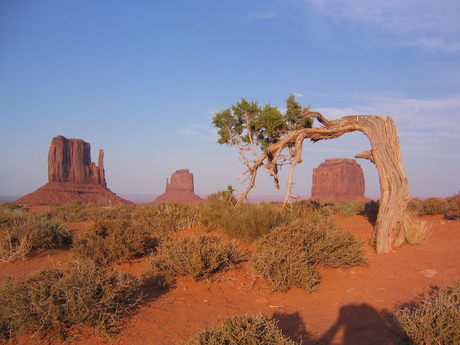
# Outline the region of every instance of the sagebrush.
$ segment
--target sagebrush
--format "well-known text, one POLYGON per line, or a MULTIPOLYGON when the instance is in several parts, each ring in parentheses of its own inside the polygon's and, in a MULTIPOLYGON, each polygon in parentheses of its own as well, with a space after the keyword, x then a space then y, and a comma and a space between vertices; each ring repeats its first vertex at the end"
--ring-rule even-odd
POLYGON ((207 330, 201 330, 196 338, 191 341, 188 345, 274 345, 296 345, 293 341, 283 335, 282 332, 277 325, 277 321, 262 314, 254 316, 234 316, 223 321, 221 326, 216 326, 207 330))
POLYGON ((412 302, 397 308, 393 311, 394 319, 395 323, 405 332, 406 340, 414 344, 426 345, 433 344, 441 344, 449 345, 460 344, 460 281, 454 281, 451 287, 443 288, 433 288, 427 297, 422 296, 412 302))
POLYGON ((208 235, 188 235, 181 237, 170 237, 162 239, 157 252, 151 259, 151 273, 153 276, 158 275, 164 275, 167 279, 179 275, 190 276, 195 280, 211 278, 217 273, 231 269, 235 264, 245 258, 245 254, 241 252, 236 244, 223 241, 220 237, 208 235))
POLYGON ((43 336, 54 337, 65 339, 78 331, 83 332, 86 327, 92 327, 99 335, 108 336, 117 331, 121 321, 140 301, 140 281, 125 274, 99 268, 92 263, 75 261, 68 264, 67 266, 40 271, 28 277, 10 278, 0 287, 0 338, 4 341, 11 339, 23 334, 30 334, 39 338, 43 336))

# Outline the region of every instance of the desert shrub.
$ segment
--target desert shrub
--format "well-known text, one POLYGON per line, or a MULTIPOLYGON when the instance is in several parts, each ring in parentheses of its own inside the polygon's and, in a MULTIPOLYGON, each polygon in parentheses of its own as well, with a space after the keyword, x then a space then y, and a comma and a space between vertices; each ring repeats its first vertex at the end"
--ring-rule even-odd
POLYGON ((457 220, 455 219, 460 219, 460 194, 457 194, 453 196, 448 198, 447 197, 447 201, 449 206, 447 211, 445 214, 446 218, 457 220))
POLYGON ((407 213, 403 219, 402 223, 401 223, 405 241, 412 245, 417 245, 421 244, 429 237, 430 233, 431 226, 425 221, 419 219, 415 219, 411 218, 407 213))
POLYGON ((244 203, 235 208, 230 208, 225 211, 217 221, 223 232, 231 236, 247 242, 252 242, 256 239, 269 232, 276 227, 291 219, 292 213, 286 210, 283 210, 282 206, 274 203, 262 203, 256 204, 244 203))
POLYGON ((364 212, 365 208, 365 203, 363 202, 351 201, 346 201, 344 202, 336 203, 334 206, 335 212, 345 217, 349 217, 358 213, 363 212, 364 212))
POLYGON ((256 243, 256 253, 251 256, 250 263, 251 267, 266 280, 271 284, 274 290, 285 292, 292 287, 299 287, 311 292, 315 291, 319 282, 319 276, 315 269, 317 265, 339 268, 346 268, 354 266, 362 266, 367 265, 363 241, 356 239, 352 234, 338 228, 330 218, 319 218, 312 222, 304 220, 297 220, 288 225, 284 225, 277 228, 269 234, 262 237, 256 243))
POLYGON ((8 278, 0 288, 0 339, 7 340, 23 334, 32 333, 51 336, 58 336, 62 339, 67 338, 76 330, 88 327, 94 328, 101 335, 109 335, 116 332, 121 320, 139 301, 139 281, 127 275, 108 270, 103 270, 88 262, 84 263, 76 261, 60 268, 49 269, 38 272, 31 276, 18 278, 8 278))
POLYGON ((56 248, 61 246, 70 244, 73 238, 67 228, 63 226, 59 220, 32 214, 13 214, 7 217, 3 217, 0 223, 0 259, 4 261, 11 262, 20 259, 25 259, 33 250, 41 248, 56 248))
POLYGON ((407 206, 407 211, 410 211, 415 213, 419 215, 423 215, 424 213, 424 201, 418 198, 411 198, 407 206))
POLYGON ((374 223, 376 222, 377 217, 379 210, 379 201, 376 201, 372 200, 368 202, 367 202, 364 207, 364 213, 363 211, 364 216, 369 222, 374 223))
POLYGON ((440 198, 429 198, 423 201, 423 207, 421 215, 435 215, 439 214, 443 215, 449 210, 449 206, 448 202, 444 199, 440 198))
POLYGON ((257 253, 252 256, 250 260, 250 264, 253 270, 262 276, 272 287, 274 291, 286 292, 292 287, 296 287, 301 288, 309 292, 313 292, 317 290, 320 279, 319 274, 314 265, 310 260, 308 253, 298 246, 293 248, 281 248, 269 245, 258 244, 257 253))
POLYGON ((393 312, 394 320, 398 326, 402 328, 411 342, 417 344, 460 344, 460 281, 455 281, 450 288, 437 289, 433 289, 427 298, 422 296, 413 302, 397 308, 393 312))
POLYGON ((90 205, 87 205, 80 202, 73 203, 63 204, 58 203, 54 203, 50 204, 50 210, 48 213, 53 217, 59 219, 64 222, 81 222, 89 220, 91 212, 90 205))
POLYGON ((219 345, 223 344, 230 345, 296 345, 293 341, 285 337, 277 325, 277 321, 262 314, 255 316, 234 316, 223 321, 222 326, 216 326, 207 330, 201 330, 196 338, 187 345, 219 345))
POLYGON ((236 199, 233 195, 231 190, 227 191, 221 191, 207 196, 203 202, 199 204, 199 218, 201 224, 212 229, 219 227, 222 222, 222 216, 227 212, 231 212, 232 209, 236 207, 237 203, 236 199))
POLYGON ((150 206, 137 207, 133 213, 133 219, 135 223, 149 230, 151 233, 159 235, 167 235, 185 228, 190 228, 196 225, 198 221, 198 209, 196 205, 184 204, 170 202, 168 203, 161 203, 156 205, 150 206))
POLYGON ((134 225, 130 219, 109 219, 97 221, 90 227, 86 233, 76 239, 74 245, 74 254, 76 258, 93 261, 97 265, 105 266, 120 262, 138 256, 144 255, 153 245, 153 239, 150 238, 148 232, 142 228, 134 225))
POLYGON ((233 265, 246 257, 238 249, 237 245, 229 242, 225 242, 216 236, 204 235, 188 235, 181 237, 169 237, 161 240, 157 253, 151 259, 150 263, 152 276, 162 275, 169 279, 177 275, 191 276, 195 280, 210 278, 220 272, 231 269, 233 265))

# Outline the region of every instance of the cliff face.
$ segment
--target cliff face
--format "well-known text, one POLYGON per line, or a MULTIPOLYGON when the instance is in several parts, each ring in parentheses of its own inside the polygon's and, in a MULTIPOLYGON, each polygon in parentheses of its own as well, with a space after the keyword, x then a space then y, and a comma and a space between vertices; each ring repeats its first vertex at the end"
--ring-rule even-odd
POLYGON ((102 148, 99 152, 98 166, 93 162, 91 162, 91 149, 90 144, 80 139, 67 139, 61 135, 53 138, 49 149, 48 158, 48 178, 49 182, 71 182, 91 184, 98 184, 106 187, 105 173, 103 165, 103 158, 104 154, 102 148))
POLYGON ((155 199, 154 203, 166 202, 189 203, 195 203, 203 201, 199 196, 194 193, 194 187, 193 174, 187 169, 181 169, 176 171, 171 175, 171 179, 166 181, 166 192, 155 199))
POLYGON ((361 167, 354 159, 336 158, 334 159, 328 159, 313 170, 313 178, 311 199, 327 202, 356 201, 367 201, 364 195, 365 187, 364 175, 361 167))
POLYGON ((56 136, 51 142, 48 154, 48 178, 49 182, 35 191, 15 201, 16 204, 26 205, 30 206, 45 203, 68 203, 79 202, 95 204, 118 205, 134 205, 133 203, 119 197, 107 188, 103 163, 104 150, 99 150, 98 165, 91 161, 90 144, 80 139, 68 139, 62 136, 56 136))

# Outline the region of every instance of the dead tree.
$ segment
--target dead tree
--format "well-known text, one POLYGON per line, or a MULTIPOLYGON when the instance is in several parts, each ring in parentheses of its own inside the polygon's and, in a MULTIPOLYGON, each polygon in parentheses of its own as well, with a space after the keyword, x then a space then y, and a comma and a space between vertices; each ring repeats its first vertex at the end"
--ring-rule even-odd
MULTIPOLYGON (((293 173, 295 168, 302 160, 302 147, 305 139, 315 141, 338 138, 346 133, 360 131, 368 137, 371 145, 371 150, 358 153, 355 157, 367 159, 374 163, 378 171, 380 184, 381 196, 378 213, 371 242, 377 253, 387 253, 404 241, 401 224, 410 196, 409 184, 405 174, 400 151, 399 141, 395 124, 392 118, 373 115, 359 115, 347 116, 334 120, 327 120, 319 112, 312 112, 306 108, 302 112, 301 117, 316 118, 320 124, 320 127, 294 129, 290 128, 286 131, 260 153, 255 152, 254 140, 255 136, 251 132, 250 117, 244 118, 236 134, 234 128, 229 127, 226 139, 221 142, 239 148, 241 157, 246 169, 241 176, 250 182, 241 196, 245 198, 255 185, 258 169, 262 167, 267 169, 274 180, 275 186, 279 188, 278 170, 283 165, 290 165, 289 169, 285 202, 289 202, 290 198, 299 198, 291 193, 293 182, 293 173), (247 152, 254 154, 256 160, 251 160, 246 157, 247 152), (242 135, 244 127, 246 135, 242 135)), ((220 126, 215 122, 216 127, 225 128, 225 126, 220 126)))

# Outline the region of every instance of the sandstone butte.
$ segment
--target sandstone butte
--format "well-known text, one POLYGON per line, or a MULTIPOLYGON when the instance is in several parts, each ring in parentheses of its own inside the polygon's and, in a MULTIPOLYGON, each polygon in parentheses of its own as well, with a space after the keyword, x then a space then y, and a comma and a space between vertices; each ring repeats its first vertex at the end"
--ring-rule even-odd
POLYGON ((181 169, 175 171, 171 176, 170 183, 168 179, 166 181, 166 189, 165 193, 157 197, 153 202, 155 204, 163 202, 172 202, 188 204, 193 203, 198 203, 204 200, 194 193, 194 187, 193 174, 187 169, 181 169))
POLYGON ((99 149, 98 165, 91 161, 91 149, 90 144, 80 139, 68 139, 62 136, 57 136, 52 139, 48 155, 48 183, 31 193, 15 201, 14 203, 26 206, 31 206, 46 203, 69 203, 80 202, 101 205, 128 205, 133 206, 134 204, 129 201, 119 197, 109 189, 107 187, 103 162, 104 152, 99 149))
POLYGON ((365 184, 364 175, 361 166, 353 159, 337 158, 327 159, 316 168, 313 169, 313 175, 311 199, 326 202, 361 201, 370 201, 364 196, 365 188, 365 184))

